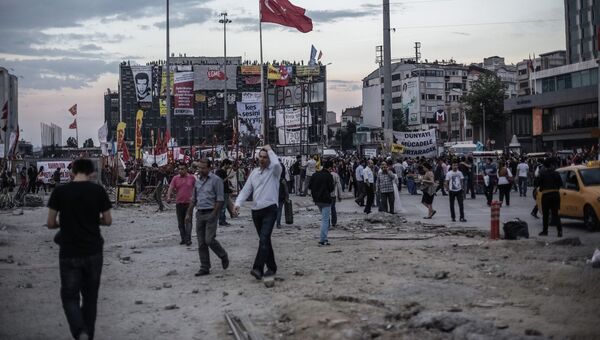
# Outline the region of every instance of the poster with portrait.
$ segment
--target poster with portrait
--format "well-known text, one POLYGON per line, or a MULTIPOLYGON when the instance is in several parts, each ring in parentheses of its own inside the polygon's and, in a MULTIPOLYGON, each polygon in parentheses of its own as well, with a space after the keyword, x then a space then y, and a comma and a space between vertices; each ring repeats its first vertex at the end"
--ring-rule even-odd
POLYGON ((133 75, 135 89, 137 102, 142 103, 152 103, 152 86, 151 82, 152 78, 152 66, 131 66, 131 70, 133 75))
POLYGON ((410 125, 417 125, 421 123, 420 108, 420 94, 418 78, 409 78, 402 80, 402 111, 409 126, 410 125))

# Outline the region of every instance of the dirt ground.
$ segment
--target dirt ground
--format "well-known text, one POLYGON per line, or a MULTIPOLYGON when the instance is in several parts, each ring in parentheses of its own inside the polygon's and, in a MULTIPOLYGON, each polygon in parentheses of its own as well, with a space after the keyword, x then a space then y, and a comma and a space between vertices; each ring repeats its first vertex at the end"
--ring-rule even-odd
MULTIPOLYGON (((269 288, 249 275, 258 242, 248 209, 244 208, 239 218, 230 220, 231 226, 219 228, 218 238, 229 254, 231 265, 225 272, 214 255, 211 275, 198 278, 193 275, 199 268, 196 240, 191 247, 180 246, 174 209, 155 214, 156 207, 135 205, 115 208, 113 212, 114 225, 103 229, 105 241, 104 262, 96 328, 97 339, 233 339, 224 317, 225 311, 242 318, 260 334, 270 339, 475 339, 600 338, 600 270, 586 264, 598 243, 581 237, 582 246, 554 245, 554 237, 512 241, 490 241, 483 229, 427 224, 397 216, 372 214, 366 219, 348 198, 340 207, 338 226, 330 231, 331 246, 320 247, 317 243, 320 220, 318 210, 307 198, 295 198, 295 223, 274 231, 273 238, 278 271, 274 287, 269 288)), ((46 208, 31 208, 20 215, 0 212, 0 300, 4 303, 0 315, 0 339, 70 339, 59 295, 58 248, 52 241, 54 233, 42 226, 46 216, 46 208)))

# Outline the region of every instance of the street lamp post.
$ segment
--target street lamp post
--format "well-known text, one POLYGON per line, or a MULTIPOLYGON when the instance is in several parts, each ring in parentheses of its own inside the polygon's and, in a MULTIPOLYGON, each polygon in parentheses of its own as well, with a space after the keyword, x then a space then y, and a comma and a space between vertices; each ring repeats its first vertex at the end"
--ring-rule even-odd
POLYGON ((487 147, 487 142, 485 137, 486 133, 486 120, 485 107, 483 101, 481 104, 480 102, 480 107, 482 110, 482 116, 483 114, 482 121, 482 127, 483 125, 482 134, 482 138, 484 146, 485 147, 487 147))
POLYGON ((224 84, 224 122, 227 118, 228 114, 228 106, 227 83, 227 59, 226 28, 227 24, 233 22, 226 17, 228 16, 227 12, 224 12, 219 15, 223 17, 218 22, 223 24, 224 32, 224 56, 223 63, 224 79, 225 77, 224 84))
POLYGON ((165 90, 166 98, 166 129, 171 136, 171 99, 170 86, 171 88, 170 79, 170 47, 169 24, 169 0, 167 0, 166 3, 166 92, 165 90))

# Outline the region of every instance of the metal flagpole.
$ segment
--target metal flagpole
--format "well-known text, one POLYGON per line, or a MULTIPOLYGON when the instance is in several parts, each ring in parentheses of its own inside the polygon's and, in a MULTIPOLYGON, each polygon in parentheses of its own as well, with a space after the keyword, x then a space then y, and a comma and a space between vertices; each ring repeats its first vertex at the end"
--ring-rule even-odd
POLYGON ((170 80, 170 48, 169 25, 169 0, 167 0, 166 3, 166 112, 166 128, 171 137, 171 96, 170 85, 171 87, 170 80))
POLYGON ((223 66, 223 70, 225 74, 224 87, 224 121, 227 120, 228 113, 227 82, 227 57, 226 28, 227 24, 232 22, 227 17, 228 15, 226 11, 220 14, 224 18, 220 20, 219 19, 219 23, 223 23, 224 29, 224 53, 223 66))
POLYGON ((75 117, 76 134, 76 138, 77 148, 79 148, 78 130, 77 118, 75 117))
MULTIPOLYGON (((262 132, 265 144, 268 144, 266 124, 267 126, 267 113, 265 109, 265 98, 264 75, 263 52, 262 26, 261 4, 259 1, 259 25, 260 47, 260 55, 261 77, 261 105, 263 113, 262 132)), ((251 151, 254 152, 254 150, 251 151)))

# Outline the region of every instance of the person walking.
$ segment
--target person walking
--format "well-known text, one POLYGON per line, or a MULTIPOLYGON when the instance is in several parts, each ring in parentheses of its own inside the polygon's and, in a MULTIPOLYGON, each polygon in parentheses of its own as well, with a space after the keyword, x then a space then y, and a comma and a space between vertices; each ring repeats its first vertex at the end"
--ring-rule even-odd
POLYGON ((289 193, 286 182, 284 174, 285 168, 280 159, 279 161, 282 169, 282 173, 280 177, 279 191, 278 198, 278 206, 276 222, 276 228, 281 229, 281 217, 283 213, 284 205, 289 199, 289 193))
POLYGON ((425 172, 421 180, 422 199, 421 202, 428 210, 428 215, 424 219, 431 219, 435 215, 436 211, 432 207, 435 191, 435 177, 433 173, 431 164, 426 161, 423 165, 425 172))
POLYGON ((541 236, 547 236, 548 234, 549 216, 551 212, 552 222, 556 224, 557 228, 557 237, 563 237, 561 220, 558 214, 560 206, 560 197, 559 190, 563 184, 562 180, 558 172, 554 169, 553 162, 550 158, 544 159, 544 169, 540 171, 539 178, 539 189, 538 194, 542 194, 541 202, 543 229, 539 234, 541 236))
POLYGON ((223 226, 227 226, 231 225, 226 221, 226 214, 230 199, 229 198, 233 191, 233 186, 232 182, 235 177, 235 173, 231 169, 232 161, 228 159, 224 159, 221 164, 221 167, 214 173, 222 179, 224 188, 224 199, 219 216, 219 225, 223 226))
POLYGON ((447 166, 444 162, 443 159, 439 158, 436 165, 434 172, 434 177, 438 184, 435 191, 436 193, 440 190, 442 190, 442 195, 445 196, 447 195, 444 184, 447 172, 447 166))
POLYGON ((309 185, 312 176, 316 173, 317 169, 317 156, 314 156, 308 160, 306 164, 306 175, 304 189, 304 194, 306 195, 310 194, 308 192, 310 186, 309 185))
POLYGON ((41 165, 37 174, 36 181, 36 194, 39 193, 40 187, 42 187, 44 191, 44 194, 47 194, 47 187, 45 181, 44 167, 42 166, 41 165))
POLYGON ((330 172, 334 180, 334 189, 331 195, 332 199, 331 208, 331 226, 334 227, 337 225, 337 217, 336 200, 341 203, 342 198, 341 196, 343 191, 343 187, 342 183, 343 181, 338 174, 339 169, 332 167, 330 172))
POLYGON ((398 181, 397 188, 398 186, 398 191, 400 194, 402 187, 402 183, 404 171, 404 167, 401 162, 399 157, 393 165, 393 169, 397 177, 398 181))
POLYGON ((374 201, 374 192, 375 186, 373 170, 373 161, 368 159, 367 166, 363 172, 363 181, 364 179, 363 186, 365 191, 366 197, 366 204, 364 210, 365 214, 370 214, 374 201))
POLYGON ((390 167, 387 162, 383 161, 381 164, 381 168, 378 173, 375 186, 376 190, 380 195, 380 207, 381 211, 391 213, 389 214, 394 214, 394 186, 397 186, 397 182, 398 180, 396 176, 389 168, 390 167))
POLYGON ((291 173, 293 177, 294 183, 293 190, 295 195, 299 196, 302 192, 301 181, 300 174, 301 176, 301 156, 297 154, 296 159, 291 168, 291 173))
POLYGON ((157 212, 164 210, 164 205, 162 201, 163 192, 164 188, 164 183, 166 176, 165 171, 163 167, 159 167, 155 162, 152 166, 155 170, 156 175, 155 173, 156 188, 154 192, 154 197, 156 202, 158 206, 157 212))
POLYGON ((35 165, 31 164, 30 165, 27 171, 28 182, 27 193, 35 194, 36 193, 37 181, 37 177, 38 173, 35 165))
POLYGON ((264 276, 272 276, 276 274, 277 267, 272 246, 271 237, 277 213, 279 183, 282 170, 277 157, 270 145, 266 145, 261 150, 258 157, 259 167, 254 169, 251 173, 236 200, 234 210, 236 215, 238 214, 241 206, 251 194, 253 195, 252 218, 259 237, 259 245, 252 269, 250 274, 260 280, 264 276), (266 264, 267 271, 263 272, 266 264))
POLYGON ((528 178, 529 170, 529 166, 525 160, 525 158, 521 158, 520 162, 517 166, 518 184, 520 197, 526 197, 527 192, 528 178))
POLYGON ((76 339, 93 339, 95 334, 95 326, 97 310, 97 302, 103 264, 103 240, 100 230, 100 225, 110 226, 112 222, 111 211, 112 206, 108 196, 103 187, 93 182, 90 177, 95 172, 93 162, 88 159, 78 159, 73 162, 72 171, 74 178, 70 183, 56 187, 51 194, 48 203, 47 229, 59 229, 54 241, 59 245, 59 266, 61 285, 60 293, 64 312, 66 316, 72 336, 76 339))
POLYGON ((356 184, 355 189, 358 194, 357 199, 356 197, 355 201, 360 207, 364 206, 364 201, 366 194, 364 179, 365 161, 361 160, 355 170, 354 175, 355 173, 356 184))
POLYGON ((486 194, 487 205, 490 206, 493 198, 495 186, 497 182, 497 166, 493 162, 492 158, 488 158, 485 163, 483 167, 484 176, 485 196, 486 194))
POLYGON ((319 245, 330 245, 328 238, 328 232, 330 224, 331 209, 332 201, 332 194, 335 189, 335 184, 334 179, 330 172, 332 166, 331 161, 326 161, 322 170, 318 171, 313 175, 309 184, 313 200, 321 212, 321 223, 319 245))
POLYGON ((464 209, 463 200, 464 196, 462 190, 463 190, 462 185, 464 177, 462 173, 458 169, 458 161, 452 161, 452 169, 446 174, 445 183, 446 189, 449 191, 450 207, 452 221, 455 222, 456 221, 455 208, 454 203, 456 199, 458 202, 460 217, 460 222, 467 222, 464 216, 464 209))
POLYGON ((498 171, 498 176, 499 198, 500 202, 506 201, 506 206, 510 206, 510 196, 513 178, 513 175, 511 171, 504 162, 500 162, 500 168, 498 171))
POLYGON ((194 207, 196 208, 196 229, 198 244, 198 249, 200 264, 200 269, 194 276, 203 276, 209 274, 211 266, 209 248, 221 259, 222 269, 227 269, 229 265, 229 261, 228 254, 216 239, 217 226, 217 222, 221 213, 225 198, 223 180, 218 176, 211 172, 211 161, 207 159, 202 159, 198 162, 199 178, 194 183, 192 199, 186 211, 185 224, 191 226, 194 207))
POLYGON ((185 219, 188 208, 189 208, 193 193, 196 179, 193 175, 188 174, 188 166, 182 163, 178 166, 179 174, 172 179, 167 193, 167 203, 170 203, 173 191, 176 191, 176 215, 181 238, 180 245, 185 245, 189 246, 192 244, 191 239, 191 233, 192 227, 191 222, 186 224, 185 219))

